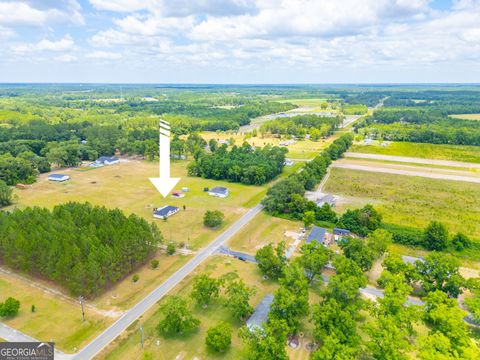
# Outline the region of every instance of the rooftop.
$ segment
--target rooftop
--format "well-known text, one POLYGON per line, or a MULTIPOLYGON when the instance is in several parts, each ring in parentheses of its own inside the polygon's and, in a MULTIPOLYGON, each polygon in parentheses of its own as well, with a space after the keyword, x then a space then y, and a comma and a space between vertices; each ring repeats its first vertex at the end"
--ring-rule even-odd
POLYGON ((167 205, 154 211, 154 215, 161 216, 166 216, 171 212, 173 212, 178 211, 178 207, 173 206, 169 205, 167 205))
POLYGON ((103 162, 107 161, 109 162, 116 161, 120 160, 117 157, 113 156, 102 156, 97 159, 97 162, 103 162))
POLYGON ((333 231, 334 234, 337 235, 347 235, 351 233, 349 230, 340 228, 334 228, 333 231))
POLYGON ((68 175, 64 174, 51 174, 47 177, 49 178, 62 179, 60 178, 68 177, 68 175))
POLYGON ((274 297, 272 294, 267 294, 262 300, 258 306, 256 307, 254 312, 248 320, 247 323, 247 327, 251 330, 256 327, 257 328, 261 328, 266 321, 267 321, 267 317, 270 311, 270 306, 273 301, 274 297))
POLYGON ((209 190, 209 192, 211 192, 221 194, 226 194, 228 191, 229 190, 225 187, 215 187, 209 190))
POLYGON ((326 233, 326 229, 315 226, 314 226, 310 232, 307 238, 306 242, 307 244, 310 243, 315 240, 316 241, 320 243, 322 243, 324 242, 324 238, 326 233))

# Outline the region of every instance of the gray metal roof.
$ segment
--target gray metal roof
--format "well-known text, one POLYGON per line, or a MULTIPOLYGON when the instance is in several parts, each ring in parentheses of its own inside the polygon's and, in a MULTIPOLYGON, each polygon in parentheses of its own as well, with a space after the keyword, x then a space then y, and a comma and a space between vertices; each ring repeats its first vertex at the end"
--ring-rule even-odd
POLYGON ((228 190, 226 187, 215 187, 209 190, 209 192, 211 192, 221 194, 227 194, 228 190))
POLYGON ((259 305, 257 305, 254 312, 248 320, 247 322, 247 326, 251 331, 255 328, 262 328, 263 324, 266 323, 268 315, 270 311, 270 307, 272 302, 273 302, 274 296, 273 294, 267 294, 262 300, 259 305))
POLYGON ((60 179, 66 176, 68 177, 68 175, 62 174, 51 174, 47 177, 49 178, 60 179))
POLYGON ((168 205, 158 209, 154 212, 155 215, 160 216, 167 216, 170 212, 179 210, 178 209, 178 207, 168 205))
POLYGON ((306 240, 306 242, 307 244, 315 240, 316 241, 320 243, 322 243, 324 242, 324 238, 326 233, 326 229, 315 226, 314 226, 310 232, 306 240))
POLYGON ((347 235, 351 233, 349 230, 340 228, 334 228, 333 231, 334 235, 347 235))
POLYGON ((102 163, 107 161, 110 162, 116 161, 120 160, 116 157, 114 156, 108 157, 110 156, 103 156, 99 157, 96 161, 98 162, 102 162, 102 163))

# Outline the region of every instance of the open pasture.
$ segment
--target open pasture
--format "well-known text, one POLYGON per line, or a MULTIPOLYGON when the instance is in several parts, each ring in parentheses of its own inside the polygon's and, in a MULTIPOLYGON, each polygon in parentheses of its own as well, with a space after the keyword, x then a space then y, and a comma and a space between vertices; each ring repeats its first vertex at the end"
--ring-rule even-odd
POLYGON ((349 150, 351 152, 378 154, 386 155, 403 156, 422 158, 428 159, 447 160, 459 161, 476 163, 480 163, 480 147, 476 146, 457 145, 437 144, 403 142, 386 142, 387 146, 382 146, 378 144, 373 145, 353 144, 349 150))
POLYGON ((466 120, 480 120, 480 114, 453 114, 455 115, 450 115, 450 117, 455 118, 466 120))
POLYGON ((476 239, 480 239, 480 224, 478 220, 480 216, 480 187, 476 183, 459 182, 400 175, 386 174, 345 169, 333 168, 324 189, 327 192, 340 195, 341 199, 337 204, 336 209, 341 212, 347 208, 361 206, 366 203, 372 203, 382 213, 384 222, 420 228, 424 228, 430 221, 435 220, 443 222, 448 228, 450 232, 461 232, 476 239))

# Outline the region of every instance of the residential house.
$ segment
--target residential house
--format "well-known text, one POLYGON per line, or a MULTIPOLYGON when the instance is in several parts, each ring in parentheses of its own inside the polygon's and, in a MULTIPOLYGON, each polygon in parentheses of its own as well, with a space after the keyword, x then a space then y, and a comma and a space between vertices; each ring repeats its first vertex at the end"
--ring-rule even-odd
POLYGON ((256 329, 262 329, 264 324, 267 322, 267 318, 270 311, 271 305, 274 299, 274 294, 267 294, 262 300, 258 306, 256 307, 254 312, 251 316, 247 321, 247 326, 250 331, 254 331, 256 329))
POLYGON ((325 240, 326 233, 326 229, 320 227, 314 226, 313 227, 308 236, 305 242, 308 244, 312 242, 313 241, 315 241, 321 244, 324 244, 325 240))
POLYGON ((89 165, 95 167, 100 167, 106 165, 111 165, 116 164, 120 162, 120 160, 118 157, 112 156, 111 157, 107 156, 101 156, 94 162, 89 165))
POLYGON ((179 208, 174 206, 168 205, 155 209, 154 210, 153 216, 156 218, 163 219, 165 219, 173 215, 179 211, 179 208))
POLYGON ((211 189, 208 192, 209 195, 218 197, 222 198, 226 198, 229 194, 229 192, 228 188, 224 187, 215 187, 211 189))
POLYGON ((48 180, 53 181, 62 182, 70 179, 70 177, 69 175, 61 174, 51 174, 48 176, 48 180))

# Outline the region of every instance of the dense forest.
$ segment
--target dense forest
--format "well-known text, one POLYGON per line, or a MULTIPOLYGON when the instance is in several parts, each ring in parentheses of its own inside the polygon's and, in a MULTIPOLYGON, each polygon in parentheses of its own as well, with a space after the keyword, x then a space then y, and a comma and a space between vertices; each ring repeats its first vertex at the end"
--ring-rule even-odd
POLYGON ((263 134, 269 133, 270 134, 289 135, 303 138, 307 135, 309 135, 310 139, 315 141, 320 139, 320 138, 331 134, 343 123, 343 116, 337 116, 333 117, 312 115, 300 115, 294 117, 269 120, 260 126, 260 133, 263 134))
POLYGON ((35 207, 11 212, 0 212, 0 262, 16 270, 54 281, 70 291, 73 295, 96 296, 129 274, 155 254, 158 245, 163 239, 156 226, 133 214, 127 217, 118 209, 112 210, 87 204, 67 203, 55 207, 51 210, 35 207))
POLYGON ((210 154, 204 153, 196 160, 189 164, 188 170, 190 175, 220 180, 225 179, 232 182, 238 182, 251 185, 261 185, 271 180, 281 173, 284 165, 287 149, 278 147, 265 146, 264 148, 254 148, 246 142, 241 147, 233 146, 230 152, 225 144, 218 148, 210 154))

